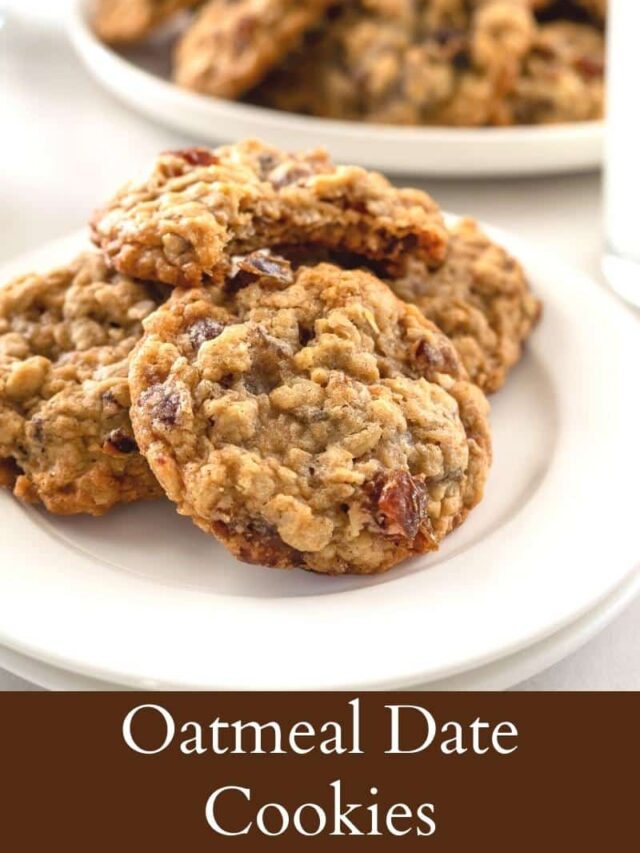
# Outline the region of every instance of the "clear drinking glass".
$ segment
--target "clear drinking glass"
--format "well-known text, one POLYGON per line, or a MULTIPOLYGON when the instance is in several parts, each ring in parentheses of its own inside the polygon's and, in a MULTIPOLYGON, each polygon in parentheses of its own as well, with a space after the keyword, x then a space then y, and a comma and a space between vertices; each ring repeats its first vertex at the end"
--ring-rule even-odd
POLYGON ((636 0, 609 0, 607 59, 607 123, 605 153, 605 230, 606 245, 603 263, 603 271, 609 283, 618 294, 640 308, 640 104, 638 100, 638 87, 640 83, 640 54, 637 35, 640 31, 640 2, 636 0))

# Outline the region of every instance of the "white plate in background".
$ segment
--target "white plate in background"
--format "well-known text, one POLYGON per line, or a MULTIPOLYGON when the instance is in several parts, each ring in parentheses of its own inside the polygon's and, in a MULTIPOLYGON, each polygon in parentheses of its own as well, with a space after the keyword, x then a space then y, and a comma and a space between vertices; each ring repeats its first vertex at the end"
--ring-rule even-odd
MULTIPOLYGON (((408 686, 447 678, 514 653, 555 633, 593 608, 627 578, 640 559, 637 525, 637 483, 640 476, 637 437, 640 409, 637 376, 640 348, 637 322, 610 295, 588 278, 527 248, 509 235, 491 232, 525 262, 537 292, 545 299, 545 318, 530 342, 527 356, 492 402, 495 460, 484 501, 435 554, 416 558, 382 576, 329 578, 298 571, 287 572, 242 565, 163 501, 119 508, 100 519, 84 517, 60 518, 19 504, 6 492, 0 496, 0 644, 27 656, 99 680, 137 686, 183 689, 355 689, 408 686)), ((0 272, 2 280, 15 271, 61 263, 86 244, 84 232, 24 258, 0 272)))
POLYGON ((602 159, 604 122, 590 122, 543 126, 469 129, 459 128, 407 127, 332 120, 298 115, 196 94, 177 87, 169 79, 170 36, 160 33, 145 43, 119 52, 101 43, 88 25, 93 0, 73 0, 69 28, 72 43, 89 70, 102 85, 136 111, 185 135, 190 140, 211 144, 234 141, 247 137, 256 137, 288 149, 326 147, 338 162, 355 163, 393 173, 440 177, 528 175, 582 171, 599 167, 602 159))

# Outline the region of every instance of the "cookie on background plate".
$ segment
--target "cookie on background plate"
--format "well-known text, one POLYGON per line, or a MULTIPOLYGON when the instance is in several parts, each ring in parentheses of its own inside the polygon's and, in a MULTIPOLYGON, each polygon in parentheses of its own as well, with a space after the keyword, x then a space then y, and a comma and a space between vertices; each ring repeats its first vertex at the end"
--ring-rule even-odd
POLYGON ((402 266, 407 251, 437 264, 445 255, 446 231, 438 206, 427 194, 419 190, 394 188, 384 176, 355 166, 335 166, 323 150, 291 155, 253 139, 216 149, 192 148, 160 155, 147 175, 126 185, 92 220, 93 238, 115 268, 129 276, 181 286, 199 286, 207 276, 223 277, 231 255, 284 244, 310 243, 350 252, 392 266, 402 266))
POLYGON ((87 513, 99 516, 116 504, 163 494, 142 456, 138 452, 129 417, 128 361, 131 351, 142 335, 142 320, 156 309, 162 297, 157 289, 110 272, 98 254, 85 254, 67 266, 46 274, 21 276, 0 289, 0 482, 25 502, 42 503, 51 512, 62 514, 87 513))
POLYGON ((304 45, 269 76, 249 97, 257 103, 288 111, 342 119, 413 125, 433 123, 475 125, 490 124, 498 101, 518 73, 520 62, 529 49, 535 33, 535 20, 528 0, 485 0, 471 3, 463 0, 357 0, 339 5, 334 15, 309 35, 304 45))
POLYGON ((158 26, 168 20, 179 11, 196 6, 201 0, 98 0, 93 22, 95 32, 103 41, 114 44, 134 42, 143 38, 158 26))
POLYGON ((486 236, 473 220, 465 219, 450 227, 446 261, 439 269, 430 270, 422 262, 412 262, 405 277, 387 281, 399 297, 414 304, 453 341, 471 378, 487 393, 495 392, 504 384, 509 370, 519 361, 524 343, 539 319, 542 308, 540 301, 532 294, 524 271, 516 259, 486 236))
POLYGON ((174 78, 178 84, 192 90, 222 98, 236 98, 260 81, 269 70, 295 47, 306 30, 317 21, 335 0, 308 0, 302 3, 297 0, 209 0, 179 41, 174 55, 174 78))
POLYGON ((603 33, 594 26, 568 21, 557 21, 539 26, 532 47, 512 88, 502 104, 504 124, 547 124, 571 121, 599 120, 604 113, 605 95, 605 39, 603 33))
POLYGON ((203 530, 215 536, 243 561, 284 568, 299 567, 327 574, 383 572, 409 556, 437 549, 439 542, 462 522, 481 497, 491 458, 487 401, 481 391, 469 381, 451 342, 413 306, 400 302, 383 282, 364 270, 343 270, 327 263, 292 271, 288 262, 260 252, 240 260, 225 292, 219 287, 175 290, 169 301, 145 322, 145 335, 131 363, 132 419, 138 444, 170 499, 203 530))

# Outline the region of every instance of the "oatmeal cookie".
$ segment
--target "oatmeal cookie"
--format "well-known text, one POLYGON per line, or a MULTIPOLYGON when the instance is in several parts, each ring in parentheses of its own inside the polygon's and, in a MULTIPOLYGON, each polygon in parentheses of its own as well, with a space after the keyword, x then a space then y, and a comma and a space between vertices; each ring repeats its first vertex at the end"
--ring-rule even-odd
POLYGON ((312 243, 348 251, 392 265, 401 265, 408 249, 428 261, 437 262, 444 257, 446 233, 438 207, 430 197, 419 190, 394 188, 383 176, 354 166, 335 166, 323 150, 293 155, 252 140, 214 150, 196 148, 162 154, 146 177, 125 186, 93 220, 93 237, 116 269, 131 276, 181 286, 198 286, 206 276, 223 277, 231 255, 286 243, 312 243))
POLYGON ((177 45, 174 61, 174 76, 177 84, 193 90, 222 98, 236 98, 260 81, 269 70, 295 47, 306 30, 318 20, 334 0, 308 0, 304 4, 294 0, 209 0, 177 45))
POLYGON ((129 418, 128 359, 132 349, 142 335, 141 321, 156 308, 160 297, 154 288, 109 272, 99 254, 85 254, 69 265, 45 275, 29 275, 15 279, 0 290, 0 484, 12 488, 16 496, 27 502, 42 502, 49 511, 62 514, 81 513, 100 515, 116 504, 163 494, 137 448, 129 418))
POLYGON ((605 86, 604 82, 605 60, 604 35, 594 26, 566 21, 556 21, 539 27, 531 50, 525 60, 521 72, 503 105, 503 124, 541 124, 601 119, 604 112, 605 86))
POLYGON ((530 0, 359 0, 341 5, 324 26, 310 33, 304 44, 249 97, 256 102, 289 111, 346 119, 400 124, 453 123, 474 125, 491 123, 493 106, 519 71, 521 61, 531 45, 536 25, 530 0), (439 112, 456 97, 456 106, 440 117, 439 112))
POLYGON ((94 31, 104 41, 112 44, 133 42, 143 38, 157 26, 163 23, 180 10, 196 6, 200 0, 98 0, 94 21, 94 31))
POLYGON ((453 341, 471 378, 487 393, 496 392, 503 384, 509 370, 520 358, 523 344, 531 332, 541 314, 541 304, 531 292, 523 269, 517 261, 485 235, 473 220, 466 219, 451 227, 446 262, 437 270, 429 270, 419 262, 415 263, 404 278, 388 282, 399 297, 414 304, 453 341))
POLYGON ((294 270, 284 261, 260 251, 241 260, 228 286, 229 300, 221 305, 221 288, 180 289, 145 323, 146 333, 131 361, 132 420, 139 445, 169 497, 206 532, 212 533, 242 560, 285 568, 297 566, 328 574, 381 572, 409 556, 433 550, 481 498, 490 460, 487 398, 467 378, 456 351, 448 339, 415 308, 398 300, 387 286, 370 273, 323 264, 294 270))

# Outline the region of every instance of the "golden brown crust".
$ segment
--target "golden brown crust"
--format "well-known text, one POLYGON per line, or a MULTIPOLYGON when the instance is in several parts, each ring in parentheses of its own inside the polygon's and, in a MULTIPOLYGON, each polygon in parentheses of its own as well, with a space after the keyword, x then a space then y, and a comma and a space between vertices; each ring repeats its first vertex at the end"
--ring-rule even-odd
POLYGON ((323 151, 292 155, 252 140, 216 149, 189 149, 160 156, 149 175, 124 187, 93 219, 93 237, 117 270, 130 276, 180 286, 199 286, 208 276, 219 277, 225 273, 231 255, 282 244, 313 243, 354 253, 395 267, 402 266, 407 251, 435 264, 444 257, 446 233, 438 207, 426 193, 411 189, 396 189, 383 176, 354 166, 335 166, 323 151))
POLYGON ((346 271, 325 263, 292 272, 288 264, 264 253, 246 260, 224 292, 220 287, 174 291, 170 301, 147 320, 145 337, 136 350, 131 366, 132 418, 138 443, 169 497, 204 530, 215 535, 243 560, 282 567, 299 566, 325 574, 383 572, 406 557, 434 549, 481 498, 490 460, 488 409, 484 396, 468 379, 451 343, 413 307, 400 302, 381 281, 363 270, 346 271))
POLYGON ((49 511, 61 514, 81 513, 102 514, 116 504, 161 495, 161 491, 136 446, 129 418, 128 358, 142 331, 141 320, 155 309, 161 297, 152 287, 110 273, 99 255, 86 254, 69 265, 45 275, 30 275, 17 278, 0 290, 0 479, 22 501, 43 503, 49 511))

